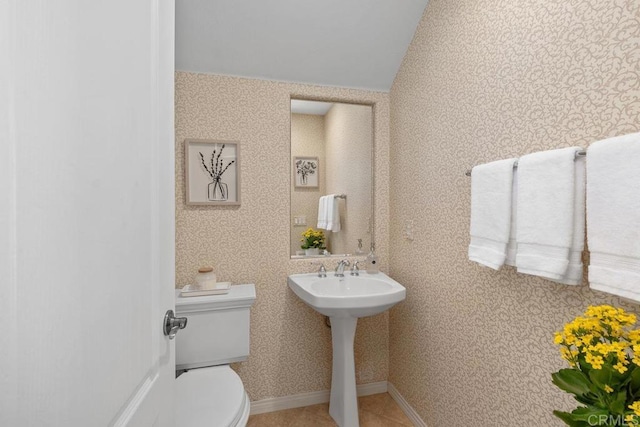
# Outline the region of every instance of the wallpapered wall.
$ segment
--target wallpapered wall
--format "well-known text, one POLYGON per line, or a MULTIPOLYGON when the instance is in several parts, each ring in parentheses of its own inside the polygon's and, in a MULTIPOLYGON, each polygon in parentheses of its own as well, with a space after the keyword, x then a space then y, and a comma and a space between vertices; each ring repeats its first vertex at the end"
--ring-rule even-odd
MULTIPOLYGON (((256 284, 257 300, 251 311, 251 354, 247 362, 235 365, 252 400, 330 389, 331 353, 330 331, 324 324, 324 318, 305 305, 289 290, 285 279, 290 274, 317 270, 305 260, 290 260, 290 181, 291 177, 290 128, 290 97, 296 98, 374 104, 376 186, 376 236, 383 270, 388 266, 389 99, 386 93, 295 84, 212 75, 177 72, 176 81, 176 286, 181 287, 191 282, 198 267, 204 264, 214 265, 220 281, 256 284), (241 177, 242 205, 238 207, 214 207, 186 206, 184 200, 183 142, 185 138, 237 140, 241 145, 241 177)), ((388 375, 388 313, 359 321, 355 349, 359 383, 387 380, 388 375)), ((328 268, 334 268, 337 260, 328 261, 328 268)))
POLYGON ((325 131, 325 121, 323 115, 291 114, 291 154, 292 158, 296 156, 318 157, 320 166, 319 183, 317 188, 294 187, 294 177, 295 169, 292 171, 291 186, 291 254, 295 255, 297 251, 301 250, 301 234, 310 227, 316 228, 317 224, 318 202, 320 196, 326 194, 325 131), (293 216, 306 216, 307 226, 293 226, 293 216))
POLYGON ((369 223, 371 200, 371 164, 372 124, 371 110, 369 106, 342 104, 336 104, 330 109, 325 118, 325 130, 327 151, 326 176, 327 193, 332 194, 347 194, 347 199, 338 201, 342 230, 337 233, 329 233, 333 253, 355 253, 358 246, 358 238, 363 240, 363 250, 368 250, 370 245, 369 223))
POLYGON ((466 257, 469 231, 470 180, 463 172, 475 164, 543 150, 576 145, 586 146, 599 139, 640 130, 640 2, 627 0, 516 1, 430 0, 391 91, 391 274, 408 288, 407 300, 390 312, 390 380, 430 426, 561 426, 550 411, 575 407, 575 401, 551 385, 550 373, 563 366, 551 340, 554 332, 590 304, 611 303, 635 310, 639 307, 588 289, 586 285, 571 287, 515 273, 510 267, 496 272, 469 262, 466 257), (407 220, 415 221, 415 241, 403 239, 402 228, 407 220))

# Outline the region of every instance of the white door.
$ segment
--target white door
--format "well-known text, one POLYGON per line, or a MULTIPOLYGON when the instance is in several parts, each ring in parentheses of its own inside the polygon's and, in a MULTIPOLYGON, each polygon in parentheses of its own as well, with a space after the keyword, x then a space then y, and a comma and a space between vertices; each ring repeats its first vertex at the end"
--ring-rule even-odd
POLYGON ((140 426, 173 425, 172 406, 174 371, 173 343, 161 334, 164 311, 173 307, 174 259, 173 38, 174 0, 120 0, 98 1, 76 0, 0 0, 0 317, 0 425, 22 427, 36 426, 85 427, 116 425, 140 426))

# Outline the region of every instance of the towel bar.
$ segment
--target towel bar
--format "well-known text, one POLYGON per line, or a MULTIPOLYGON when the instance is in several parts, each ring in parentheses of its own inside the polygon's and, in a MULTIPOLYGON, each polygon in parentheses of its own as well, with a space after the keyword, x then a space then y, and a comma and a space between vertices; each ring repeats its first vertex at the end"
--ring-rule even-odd
MULTIPOLYGON (((578 157, 582 157, 587 155, 586 151, 576 151, 575 155, 576 159, 578 157)), ((465 172, 465 175, 470 177, 471 175, 471 169, 470 169, 465 172)), ((518 163, 517 159, 516 162, 514 164, 514 168, 517 168, 518 164, 518 163)))

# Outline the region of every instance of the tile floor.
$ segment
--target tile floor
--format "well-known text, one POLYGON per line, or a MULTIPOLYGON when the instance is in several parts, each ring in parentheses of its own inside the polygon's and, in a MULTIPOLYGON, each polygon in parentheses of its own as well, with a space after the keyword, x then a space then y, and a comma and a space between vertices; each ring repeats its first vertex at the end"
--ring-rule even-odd
MULTIPOLYGON (((333 427, 337 426, 329 414, 329 404, 325 403, 311 406, 261 414, 250 416, 247 427, 333 427)), ((358 397, 360 427, 404 427, 413 425, 393 399, 388 393, 358 397)))

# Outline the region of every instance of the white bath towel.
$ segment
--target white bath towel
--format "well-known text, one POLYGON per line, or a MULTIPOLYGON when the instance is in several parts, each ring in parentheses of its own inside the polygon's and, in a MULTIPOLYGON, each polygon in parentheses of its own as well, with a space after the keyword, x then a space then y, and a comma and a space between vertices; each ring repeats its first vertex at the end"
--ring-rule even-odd
POLYGON ((326 204, 327 197, 325 196, 321 196, 318 203, 317 228, 322 229, 326 229, 327 225, 327 221, 326 204))
POLYGON ((506 257, 507 245, 509 241, 511 225, 513 167, 516 159, 506 159, 476 166, 472 169, 471 198, 471 217, 470 232, 471 236, 468 254, 470 260, 497 270, 504 264, 506 257))
POLYGON ((517 235, 517 180, 518 176, 517 172, 517 168, 513 168, 512 198, 511 209, 511 218, 510 235, 507 247, 505 264, 511 266, 516 266, 517 244, 516 233, 517 235))
POLYGON ((572 244, 569 253, 569 264, 565 273, 561 279, 555 280, 560 283, 571 285, 577 285, 582 283, 583 273, 583 268, 582 257, 584 249, 585 233, 585 213, 586 209, 585 200, 585 176, 586 172, 585 167, 585 156, 580 156, 575 158, 574 167, 575 178, 574 199, 574 215, 572 244))
POLYGON ((327 224, 325 229, 334 232, 340 232, 341 228, 339 213, 339 199, 336 198, 334 194, 326 196, 326 204, 327 224))
POLYGON ((591 288, 635 300, 640 302, 640 174, 638 170, 640 162, 640 132, 596 142, 589 147, 587 159, 587 218, 588 240, 590 253, 589 280, 591 288))
POLYGON ((563 280, 569 266, 569 256, 573 243, 575 217, 574 213, 575 201, 575 153, 582 149, 578 147, 561 149, 536 153, 521 157, 518 162, 517 229, 517 248, 516 265, 519 273, 535 275, 554 280, 563 280))

